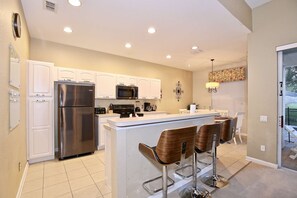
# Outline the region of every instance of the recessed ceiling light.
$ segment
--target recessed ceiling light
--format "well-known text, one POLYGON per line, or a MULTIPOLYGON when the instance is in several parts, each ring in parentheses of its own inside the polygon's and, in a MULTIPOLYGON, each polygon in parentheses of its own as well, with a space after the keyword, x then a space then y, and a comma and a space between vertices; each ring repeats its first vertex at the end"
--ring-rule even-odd
POLYGON ((189 65, 188 63, 188 67, 191 67, 190 63, 189 65))
POLYGON ((192 46, 192 50, 197 50, 198 48, 198 46, 192 46))
POLYGON ((166 57, 167 59, 171 59, 171 55, 167 55, 166 57))
POLYGON ((129 43, 126 43, 125 46, 127 48, 131 48, 133 46, 129 43))
POLYGON ((153 34, 157 31, 156 30, 154 27, 149 27, 148 29, 148 33, 153 34))
POLYGON ((69 4, 71 4, 71 5, 76 7, 81 6, 81 1, 79 0, 68 0, 69 4))
POLYGON ((64 32, 68 33, 72 33, 72 29, 69 27, 64 27, 64 32))

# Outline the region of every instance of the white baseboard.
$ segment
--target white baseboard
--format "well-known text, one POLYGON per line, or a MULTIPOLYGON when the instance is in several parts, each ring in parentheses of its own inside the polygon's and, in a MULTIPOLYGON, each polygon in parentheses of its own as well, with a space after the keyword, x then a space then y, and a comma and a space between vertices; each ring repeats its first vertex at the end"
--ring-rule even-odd
POLYGON ((246 155, 246 160, 249 161, 262 165, 276 169, 278 168, 278 165, 276 164, 261 160, 247 156, 246 155))
POLYGON ((27 161, 24 171, 23 172, 23 173, 21 181, 19 187, 16 197, 16 198, 20 198, 21 196, 25 181, 28 171, 29 165, 27 161))
POLYGON ((52 156, 43 157, 39 158, 29 159, 28 163, 29 161, 29 164, 41 162, 55 159, 55 155, 50 155, 52 156))

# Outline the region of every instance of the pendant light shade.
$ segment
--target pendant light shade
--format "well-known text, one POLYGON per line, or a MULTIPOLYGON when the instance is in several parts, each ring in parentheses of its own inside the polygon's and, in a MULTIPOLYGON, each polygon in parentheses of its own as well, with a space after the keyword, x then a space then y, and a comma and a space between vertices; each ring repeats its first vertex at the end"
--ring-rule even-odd
POLYGON ((212 65, 212 80, 206 83, 206 88, 207 88, 209 93, 216 93, 218 88, 219 88, 219 84, 220 86, 219 82, 214 82, 213 75, 213 63, 214 59, 211 59, 212 65))

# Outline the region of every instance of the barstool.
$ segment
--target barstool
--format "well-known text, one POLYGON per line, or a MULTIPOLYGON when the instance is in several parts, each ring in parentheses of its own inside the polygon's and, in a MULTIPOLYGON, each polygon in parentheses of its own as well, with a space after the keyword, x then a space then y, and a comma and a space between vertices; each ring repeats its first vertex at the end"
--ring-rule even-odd
POLYGON ((167 189, 169 186, 174 184, 174 181, 168 177, 167 166, 179 162, 183 158, 187 158, 193 155, 194 151, 194 141, 197 130, 197 126, 191 126, 191 127, 172 129, 164 130, 161 134, 156 147, 151 147, 143 143, 139 143, 139 150, 144 156, 153 161, 158 163, 163 166, 163 175, 145 182, 143 184, 144 189, 149 193, 152 194, 161 190, 162 190, 164 198, 167 198, 167 189), (153 191, 149 189, 146 184, 161 178, 162 178, 162 188, 153 190, 153 191), (171 182, 173 184, 167 185, 167 177, 171 182))
POLYGON ((203 153, 208 151, 211 150, 213 170, 213 172, 211 176, 207 176, 203 178, 202 177, 202 182, 209 186, 218 188, 222 188, 225 184, 225 178, 224 178, 216 173, 216 151, 217 145, 218 147, 220 143, 221 123, 214 123, 216 124, 204 125, 200 128, 196 137, 195 146, 195 151, 198 153, 203 153))

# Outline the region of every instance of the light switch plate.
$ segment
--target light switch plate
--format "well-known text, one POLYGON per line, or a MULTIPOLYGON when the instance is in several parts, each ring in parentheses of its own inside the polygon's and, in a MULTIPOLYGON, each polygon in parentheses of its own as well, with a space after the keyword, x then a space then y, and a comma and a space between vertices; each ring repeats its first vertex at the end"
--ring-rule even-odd
POLYGON ((267 116, 261 115, 260 118, 260 122, 267 122, 267 116))

